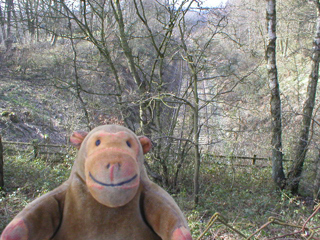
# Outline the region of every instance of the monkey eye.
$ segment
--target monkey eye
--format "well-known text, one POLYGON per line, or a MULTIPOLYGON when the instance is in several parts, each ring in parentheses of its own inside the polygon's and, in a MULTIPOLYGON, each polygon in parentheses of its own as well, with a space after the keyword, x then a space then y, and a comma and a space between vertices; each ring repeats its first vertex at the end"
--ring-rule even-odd
POLYGON ((98 146, 100 145, 101 141, 100 140, 96 140, 95 145, 98 146))
POLYGON ((131 148, 131 143, 128 141, 126 141, 127 146, 130 148, 131 148))

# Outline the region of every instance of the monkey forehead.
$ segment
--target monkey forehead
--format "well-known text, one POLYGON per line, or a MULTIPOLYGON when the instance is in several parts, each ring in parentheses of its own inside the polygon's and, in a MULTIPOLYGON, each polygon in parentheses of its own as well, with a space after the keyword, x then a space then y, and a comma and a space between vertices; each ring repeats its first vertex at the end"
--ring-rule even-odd
POLYGON ((117 125, 104 125, 94 128, 88 135, 88 137, 92 135, 94 135, 99 132, 104 133, 108 133, 113 134, 121 132, 123 132, 122 134, 126 133, 127 134, 132 136, 132 137, 137 139, 137 135, 134 132, 127 128, 123 126, 117 125))
POLYGON ((124 154, 132 158, 132 159, 136 159, 137 157, 137 152, 132 150, 132 151, 127 150, 122 148, 110 147, 105 147, 107 148, 102 148, 94 151, 90 151, 88 154, 88 157, 92 158, 98 156, 98 155, 103 156, 122 157, 124 154), (119 155, 120 154, 122 155, 119 155))
MULTIPOLYGON (((140 142, 137 136, 134 132, 127 128, 123 126, 115 125, 103 125, 95 128, 86 136, 83 146, 87 146, 89 142, 93 139, 101 138, 102 140, 105 136, 108 140, 108 142, 112 142, 112 140, 109 136, 116 136, 115 140, 117 139, 116 143, 117 142, 122 139, 118 137, 125 137, 125 138, 121 140, 126 141, 132 139, 133 147, 136 148, 137 154, 141 157, 143 156, 140 142)), ((83 147, 83 152, 84 150, 86 155, 86 151, 87 147, 83 147)))
POLYGON ((122 131, 113 133, 111 132, 107 132, 103 130, 100 131, 95 134, 95 136, 103 138, 105 137, 114 138, 118 138, 127 139, 132 136, 130 135, 132 134, 127 133, 129 132, 122 131))
POLYGON ((93 130, 94 132, 98 131, 102 131, 110 133, 115 133, 123 131, 123 132, 127 132, 129 134, 136 136, 132 131, 127 128, 123 126, 117 125, 104 125, 97 127, 94 129, 93 130))
POLYGON ((139 144, 138 138, 134 135, 133 136, 130 132, 124 131, 115 132, 113 133, 107 132, 103 130, 99 130, 91 134, 90 135, 88 138, 88 142, 97 141, 95 140, 100 140, 105 144, 110 144, 125 143, 129 141, 131 145, 137 147, 139 144))

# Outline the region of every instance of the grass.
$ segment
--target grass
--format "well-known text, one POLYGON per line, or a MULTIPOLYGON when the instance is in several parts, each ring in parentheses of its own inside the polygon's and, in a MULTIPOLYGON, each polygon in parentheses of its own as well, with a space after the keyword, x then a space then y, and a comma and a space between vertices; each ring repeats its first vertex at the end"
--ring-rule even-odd
POLYGON ((0 193, 0 230, 1 232, 11 219, 29 203, 37 197, 53 189, 61 184, 68 178, 71 168, 71 161, 67 160, 58 164, 46 161, 42 159, 32 159, 31 155, 17 156, 9 156, 5 158, 4 165, 4 175, 5 187, 0 193))
MULTIPOLYGON (((307 197, 295 197, 285 192, 277 191, 271 179, 270 167, 260 168, 256 166, 240 167, 228 166, 212 162, 202 163, 201 188, 201 196, 199 205, 194 209, 190 189, 181 182, 181 191, 173 196, 185 214, 195 240, 203 232, 211 216, 217 212, 233 227, 247 236, 251 235, 272 217, 276 217, 284 222, 301 226, 306 221, 313 211, 313 202, 307 197)), ((29 155, 6 157, 4 166, 6 186, 1 193, 0 202, 0 232, 13 217, 28 203, 37 197, 55 188, 68 178, 72 165, 73 157, 68 158, 64 161, 56 163, 42 159, 31 159, 29 155)), ((202 239, 242 239, 239 235, 217 220, 202 239)), ((301 229, 282 225, 269 225, 256 235, 254 239, 268 239, 301 229)), ((316 227, 320 226, 319 216, 317 215, 309 221, 307 227, 316 227)), ((300 235, 296 235, 281 239, 308 239, 300 235)), ((319 237, 317 231, 315 236, 319 237)))
MULTIPOLYGON (((199 206, 194 210, 190 201, 185 201, 185 198, 178 195, 176 199, 185 212, 195 240, 203 232, 212 215, 218 212, 230 224, 248 237, 266 223, 270 217, 274 217, 284 222, 284 224, 293 224, 302 226, 312 213, 314 204, 311 198, 307 196, 292 196, 288 193, 283 191, 277 191, 272 181, 271 174, 271 168, 267 167, 261 168, 257 166, 239 167, 233 168, 233 167, 220 164, 211 163, 202 165, 202 171, 201 198, 199 206)), ((243 239, 238 235, 224 225, 217 221, 209 230, 204 239, 243 239)), ((295 228, 283 225, 272 224, 265 228, 252 239, 267 239, 300 230, 299 228, 295 228)), ((320 220, 318 214, 306 225, 309 227, 316 227, 320 226, 320 220)), ((282 239, 308 239, 301 236, 290 236, 290 238, 279 238, 282 239)), ((315 236, 320 236, 317 232, 315 236)))

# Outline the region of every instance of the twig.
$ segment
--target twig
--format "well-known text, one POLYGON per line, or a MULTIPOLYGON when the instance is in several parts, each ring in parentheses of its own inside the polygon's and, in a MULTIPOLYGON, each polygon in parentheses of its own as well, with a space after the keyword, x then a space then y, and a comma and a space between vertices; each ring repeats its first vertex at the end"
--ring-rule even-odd
POLYGON ((306 225, 316 214, 318 212, 320 208, 320 204, 318 204, 315 208, 314 212, 310 215, 303 225, 302 227, 302 231, 304 231, 306 227, 306 225))

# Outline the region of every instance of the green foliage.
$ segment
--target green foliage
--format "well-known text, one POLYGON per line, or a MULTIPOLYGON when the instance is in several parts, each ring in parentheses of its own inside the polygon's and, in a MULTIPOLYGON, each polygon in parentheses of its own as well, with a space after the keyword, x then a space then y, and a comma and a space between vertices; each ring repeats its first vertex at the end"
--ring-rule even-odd
MULTIPOLYGON (((203 162, 201 172, 201 196, 199 206, 194 210, 191 191, 186 184, 181 184, 179 193, 172 195, 185 214, 195 240, 204 230, 209 220, 214 213, 219 212, 226 220, 232 226, 248 236, 268 221, 269 217, 273 216, 286 222, 301 225, 312 212, 313 203, 310 199, 294 196, 285 191, 281 192, 277 191, 271 179, 271 169, 267 167, 260 168, 256 166, 238 167, 227 165, 223 162, 216 162, 208 158, 203 162)), ((11 219, 27 204, 37 197, 46 193, 63 183, 69 176, 74 157, 72 154, 60 162, 56 162, 39 159, 30 160, 30 156, 16 156, 6 157, 4 169, 5 175, 5 187, 0 193, 0 232, 11 219)), ((239 235, 217 221, 212 226, 203 239, 240 239, 239 235)), ((292 229, 283 226, 271 225, 258 234, 256 239, 264 239, 290 232, 292 229)), ((316 217, 311 222, 311 227, 320 225, 320 220, 316 217)), ((181 169, 182 176, 187 177, 189 169, 181 169)), ((186 180, 191 181, 190 175, 186 180)))
POLYGON ((4 177, 5 187, 0 193, 0 232, 19 211, 35 198, 48 192, 63 183, 69 176, 72 164, 71 159, 67 158, 65 161, 53 164, 42 159, 38 159, 30 160, 28 156, 19 155, 21 156, 9 156, 5 158, 4 165, 4 177))
POLYGON ((4 111, 1 113, 1 117, 2 116, 6 117, 10 115, 10 111, 4 111))
MULTIPOLYGON (((267 222, 269 217, 275 217, 287 223, 302 225, 306 219, 310 216, 313 211, 313 202, 310 198, 302 197, 292 196, 286 192, 281 192, 276 189, 271 177, 271 168, 268 167, 260 168, 256 166, 238 167, 235 168, 224 164, 211 161, 202 165, 201 194, 200 203, 197 209, 191 209, 191 202, 187 203, 188 197, 181 197, 179 193, 175 198, 181 207, 185 210, 191 230, 195 239, 204 231, 209 220, 214 213, 219 212, 227 221, 231 225, 235 228, 241 231, 244 235, 249 236, 267 222)), ((206 234, 203 239, 240 239, 239 235, 217 221, 206 234)), ((276 225, 271 225, 256 235, 256 239, 264 239, 292 232, 292 228, 276 225)), ((314 227, 319 225, 319 219, 315 218, 311 222, 309 226, 314 227)), ((181 194, 186 195, 183 191, 181 194)))
POLYGON ((195 210, 193 210, 188 214, 187 219, 189 223, 189 227, 190 227, 192 231, 192 235, 193 239, 196 239, 201 233, 205 226, 205 223, 202 218, 199 211, 195 210))

